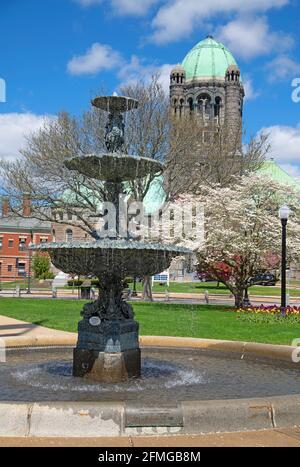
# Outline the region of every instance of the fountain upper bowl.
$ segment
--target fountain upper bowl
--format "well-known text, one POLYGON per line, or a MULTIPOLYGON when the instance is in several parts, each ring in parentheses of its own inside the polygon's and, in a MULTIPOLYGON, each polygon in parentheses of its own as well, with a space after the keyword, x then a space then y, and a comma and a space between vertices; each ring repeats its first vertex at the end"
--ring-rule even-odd
POLYGON ((75 170, 88 177, 109 182, 117 182, 128 181, 143 178, 150 174, 150 175, 161 174, 164 168, 164 164, 152 158, 133 156, 116 153, 98 155, 93 154, 75 157, 64 162, 65 166, 70 170, 75 170))

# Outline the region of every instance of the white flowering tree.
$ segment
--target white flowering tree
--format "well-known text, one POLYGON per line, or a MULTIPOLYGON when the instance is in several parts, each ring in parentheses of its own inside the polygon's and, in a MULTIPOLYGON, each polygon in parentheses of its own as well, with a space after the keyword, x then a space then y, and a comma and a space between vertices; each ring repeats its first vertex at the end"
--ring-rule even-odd
POLYGON ((292 214, 288 222, 287 233, 287 252, 289 261, 297 261, 300 256, 300 229, 299 204, 300 194, 295 192, 293 188, 256 174, 250 174, 239 179, 231 187, 209 186, 200 186, 196 195, 182 195, 177 200, 177 206, 186 206, 192 203, 202 205, 204 210, 204 241, 200 242, 188 236, 181 238, 172 238, 163 231, 164 240, 174 243, 179 243, 192 249, 196 252, 198 262, 202 271, 206 271, 230 290, 234 296, 236 306, 242 306, 243 297, 250 284, 249 280, 256 272, 265 267, 266 260, 270 255, 279 258, 281 249, 281 225, 278 215, 278 209, 283 203, 287 203, 291 209, 292 214))
POLYGON ((241 306, 244 294, 250 283, 250 278, 254 276, 256 272, 264 267, 267 257, 271 255, 280 255, 281 247, 281 225, 278 215, 278 209, 285 201, 293 211, 288 223, 287 236, 287 243, 288 261, 296 261, 300 255, 300 237, 299 196, 292 188, 258 175, 252 175, 242 178, 240 182, 229 188, 221 188, 217 187, 202 189, 197 197, 199 202, 203 203, 205 214, 205 240, 197 255, 199 263, 218 280, 226 285, 235 297, 235 306, 241 306))

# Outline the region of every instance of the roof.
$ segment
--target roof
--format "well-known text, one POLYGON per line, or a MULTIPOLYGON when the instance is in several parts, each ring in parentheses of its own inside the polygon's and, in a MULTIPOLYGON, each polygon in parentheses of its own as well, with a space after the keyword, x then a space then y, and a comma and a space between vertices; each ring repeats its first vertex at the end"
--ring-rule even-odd
POLYGON ((45 231, 51 232, 51 222, 42 221, 37 219, 26 217, 21 217, 13 216, 11 217, 0 217, 0 230, 24 231, 24 230, 45 231))
POLYGON ((262 166, 258 171, 258 173, 271 177, 274 180, 280 183, 289 185, 296 189, 298 191, 300 191, 300 181, 296 178, 290 175, 276 163, 274 159, 269 159, 271 160, 265 161, 262 165, 262 166))
POLYGON ((197 44, 191 49, 183 60, 182 65, 186 72, 186 79, 191 80, 199 78, 220 78, 225 79, 225 75, 228 67, 231 65, 237 65, 236 61, 231 53, 222 43, 215 40, 212 36, 209 36, 197 44))

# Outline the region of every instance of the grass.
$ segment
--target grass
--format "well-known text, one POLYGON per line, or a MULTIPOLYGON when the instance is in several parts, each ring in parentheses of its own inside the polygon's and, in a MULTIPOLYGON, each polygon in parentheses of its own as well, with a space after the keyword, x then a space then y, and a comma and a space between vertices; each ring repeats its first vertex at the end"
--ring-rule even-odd
MULTIPOLYGON (((174 305, 158 303, 144 303, 140 302, 133 305, 137 319, 140 323, 140 334, 145 335, 165 335, 174 336, 212 338, 230 340, 239 340, 281 344, 291 344, 292 340, 300 337, 300 323, 266 323, 246 322, 240 319, 232 308, 223 306, 195 305, 174 305)), ((80 314, 84 301, 58 300, 20 299, 0 298, 0 314, 14 318, 38 324, 51 328, 75 332, 80 318, 80 314)))

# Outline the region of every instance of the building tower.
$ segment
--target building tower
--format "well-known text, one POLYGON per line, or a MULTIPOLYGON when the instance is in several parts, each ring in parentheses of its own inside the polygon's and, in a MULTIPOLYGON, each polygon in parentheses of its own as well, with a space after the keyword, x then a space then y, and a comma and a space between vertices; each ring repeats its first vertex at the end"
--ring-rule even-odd
POLYGON ((171 110, 176 116, 189 115, 195 115, 203 121, 204 126, 212 126, 216 129, 226 126, 231 131, 238 131, 241 138, 244 90, 239 69, 233 56, 223 44, 215 40, 212 36, 208 37, 197 44, 188 52, 181 65, 176 65, 171 72, 170 81, 170 100, 171 110))

